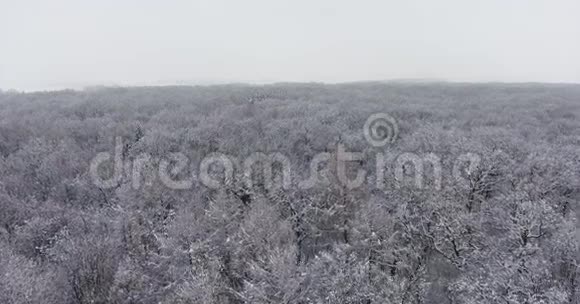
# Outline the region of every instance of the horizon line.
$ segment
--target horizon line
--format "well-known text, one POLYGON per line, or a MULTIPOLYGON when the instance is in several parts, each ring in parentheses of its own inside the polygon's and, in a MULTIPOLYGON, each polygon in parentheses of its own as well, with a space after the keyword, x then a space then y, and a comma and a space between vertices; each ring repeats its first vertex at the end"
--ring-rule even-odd
POLYGON ((0 88, 0 93, 14 93, 23 94, 44 93, 68 91, 83 92, 97 89, 134 88, 194 87, 234 86, 266 86, 306 84, 327 85, 369 84, 370 83, 393 84, 452 84, 475 85, 491 85, 495 84, 500 85, 572 85, 570 86, 580 85, 580 82, 552 81, 495 81, 489 80, 475 81, 451 80, 432 78, 393 78, 395 79, 378 80, 335 81, 337 82, 327 81, 175 81, 166 83, 162 81, 149 83, 121 84, 109 83, 77 85, 65 85, 61 86, 57 85, 51 86, 47 88, 31 89, 0 88))

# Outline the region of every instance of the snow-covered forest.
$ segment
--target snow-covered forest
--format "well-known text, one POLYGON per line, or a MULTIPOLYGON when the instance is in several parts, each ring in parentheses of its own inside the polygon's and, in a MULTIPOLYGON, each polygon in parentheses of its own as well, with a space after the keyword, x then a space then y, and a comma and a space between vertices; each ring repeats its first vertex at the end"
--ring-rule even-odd
POLYGON ((425 303, 580 303, 577 219, 580 190, 580 85, 545 84, 376 83, 329 84, 302 84, 92 88, 83 90, 28 93, 0 92, 0 304, 185 303, 222 304, 285 303, 289 304, 348 303, 358 304, 425 303), (371 145, 363 130, 367 119, 378 112, 388 114, 396 125, 386 145, 371 145), (244 160, 255 154, 280 156, 269 172, 260 170, 269 164, 257 161, 251 177, 244 175, 244 160), (314 174, 326 182, 304 187, 302 182, 314 174), (344 183, 341 172, 351 181, 363 176, 358 185, 344 183), (286 172, 292 181, 280 187, 286 172), (340 159, 341 149, 353 155, 340 159))

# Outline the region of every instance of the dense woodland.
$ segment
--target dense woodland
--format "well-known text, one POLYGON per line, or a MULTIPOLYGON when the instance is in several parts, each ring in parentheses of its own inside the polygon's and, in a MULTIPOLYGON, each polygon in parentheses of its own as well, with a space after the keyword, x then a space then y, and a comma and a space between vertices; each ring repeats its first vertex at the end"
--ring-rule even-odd
MULTIPOLYGON (((360 83, 335 85, 311 84, 282 84, 262 86, 235 85, 192 87, 91 88, 86 90, 30 93, 0 92, 0 303, 86 304, 91 303, 201 303, 205 304, 274 303, 382 303, 580 303, 577 220, 580 191, 580 86, 528 84, 360 83), (246 187, 235 178, 224 180, 222 188, 212 189, 195 182, 189 189, 172 189, 157 180, 155 160, 144 168, 142 185, 135 188, 126 176, 111 188, 96 187, 89 173, 90 162, 99 152, 113 152, 118 137, 124 141, 123 159, 132 160, 145 153, 157 160, 177 151, 186 155, 192 172, 204 156, 217 152, 242 158, 255 152, 279 152, 291 158, 294 177, 309 175, 311 158, 322 152, 333 154, 339 144, 365 155, 364 159, 348 168, 376 174, 374 155, 379 152, 391 160, 404 153, 437 155, 442 160, 443 184, 436 188, 426 167, 423 188, 403 185, 377 189, 373 181, 351 190, 330 177, 331 185, 309 189, 289 188, 246 187), (388 113, 398 121, 399 131, 395 143, 379 148, 369 145, 361 132, 366 119, 373 113, 388 113), (462 171, 468 182, 460 185, 449 177, 453 161, 466 152, 481 156, 479 165, 462 171)), ((332 177, 334 168, 330 163, 325 174, 332 177)), ((406 168, 407 177, 412 177, 414 168, 406 168)))

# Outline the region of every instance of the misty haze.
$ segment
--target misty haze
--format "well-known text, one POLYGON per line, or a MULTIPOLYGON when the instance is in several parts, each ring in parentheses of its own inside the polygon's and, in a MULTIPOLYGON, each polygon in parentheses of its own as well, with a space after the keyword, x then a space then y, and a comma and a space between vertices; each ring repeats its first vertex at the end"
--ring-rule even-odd
POLYGON ((580 304, 580 39, 580 2, 574 0, 406 1, 198 1, 0 1, 0 262, 0 304, 273 304, 486 304, 491 303, 580 304))

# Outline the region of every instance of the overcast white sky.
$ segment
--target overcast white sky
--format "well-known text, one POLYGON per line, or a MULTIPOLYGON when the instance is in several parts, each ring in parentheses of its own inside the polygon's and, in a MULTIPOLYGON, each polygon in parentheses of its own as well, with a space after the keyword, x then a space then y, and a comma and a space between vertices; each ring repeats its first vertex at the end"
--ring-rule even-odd
POLYGON ((135 85, 185 83, 308 81, 334 82, 412 78, 425 78, 455 81, 558 82, 580 82, 580 0, 423 0, 377 1, 303 0, 282 1, 270 0, 219 0, 197 1, 105 0, 92 1, 72 0, 33 1, 21 0, 0 0, 0 88, 26 90, 65 88, 79 88, 89 85, 135 85))

